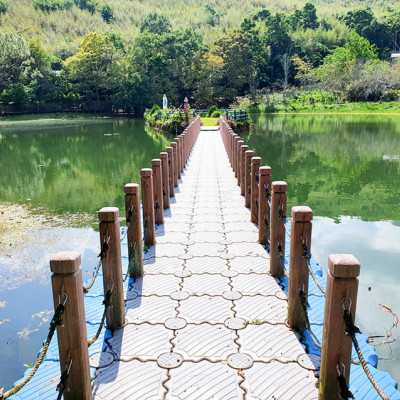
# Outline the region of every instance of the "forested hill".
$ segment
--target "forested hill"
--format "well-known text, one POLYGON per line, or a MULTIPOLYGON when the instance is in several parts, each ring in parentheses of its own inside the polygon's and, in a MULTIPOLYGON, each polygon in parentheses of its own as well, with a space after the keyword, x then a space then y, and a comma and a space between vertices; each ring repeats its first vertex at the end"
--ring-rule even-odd
POLYGON ((389 0, 381 0, 369 9, 370 2, 352 0, 340 2, 319 0, 304 3, 290 0, 214 0, 26 0, 0 0, 0 111, 8 112, 9 106, 38 107, 50 104, 58 109, 90 111, 118 109, 133 110, 139 115, 146 108, 160 102, 164 93, 168 96, 171 105, 179 106, 187 96, 191 104, 203 108, 213 105, 227 106, 247 95, 255 105, 258 97, 274 91, 283 91, 286 104, 287 95, 295 96, 308 88, 326 90, 340 99, 356 101, 398 100, 400 87, 400 62, 389 64, 394 38, 400 30, 400 10, 395 8, 389 0))
MULTIPOLYGON (((124 40, 131 41, 139 34, 141 24, 146 15, 155 11, 169 19, 173 29, 191 28, 202 35, 206 43, 211 43, 234 28, 239 27, 244 18, 265 8, 272 13, 281 12, 288 15, 303 8, 307 1, 300 0, 109 0, 0 0, 0 28, 2 32, 19 32, 28 40, 39 38, 46 49, 58 55, 71 55, 79 46, 84 35, 92 31, 100 33, 111 32, 119 34, 124 40)), ((370 7, 378 19, 384 21, 399 12, 397 0, 389 0, 369 1, 365 0, 313 0, 319 18, 327 18, 328 22, 335 25, 337 20, 351 10, 370 7)))

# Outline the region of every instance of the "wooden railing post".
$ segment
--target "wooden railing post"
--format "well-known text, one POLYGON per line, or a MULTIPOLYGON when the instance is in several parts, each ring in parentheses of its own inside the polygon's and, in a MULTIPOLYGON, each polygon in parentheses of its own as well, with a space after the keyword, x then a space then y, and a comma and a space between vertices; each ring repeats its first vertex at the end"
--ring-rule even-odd
POLYGON ((290 254, 289 271, 288 310, 288 324, 293 329, 301 329, 306 327, 306 318, 303 307, 301 303, 300 292, 303 291, 305 299, 308 299, 308 291, 309 271, 307 263, 307 259, 304 255, 305 247, 309 253, 311 249, 311 237, 313 212, 312 209, 306 206, 297 206, 292 208, 291 213, 292 217, 291 226, 290 254))
POLYGON ((241 190, 241 195, 244 196, 245 194, 245 180, 246 168, 245 163, 246 155, 245 157, 246 150, 247 152, 249 148, 247 145, 243 145, 242 144, 240 153, 241 173, 241 180, 240 184, 241 190))
POLYGON ((161 162, 162 176, 162 183, 163 203, 163 207, 164 209, 168 209, 170 208, 170 204, 169 197, 170 199, 169 188, 169 174, 168 157, 168 153, 166 152, 161 152, 160 155, 161 162))
POLYGON ((349 380, 352 343, 350 336, 345 333, 344 310, 349 310, 354 322, 357 302, 358 282, 358 278, 360 271, 360 264, 354 256, 349 254, 335 254, 328 257, 328 266, 325 308, 323 331, 321 359, 319 389, 319 400, 329 400, 338 399, 340 391, 338 380, 338 372, 344 376, 348 386, 349 380))
POLYGON ((153 184, 152 169, 148 168, 141 169, 141 182, 142 200, 143 218, 143 222, 144 244, 148 246, 154 245, 156 241, 155 236, 155 218, 154 205, 153 188, 153 184))
POLYGON ((177 137, 175 139, 174 137, 174 142, 177 144, 176 149, 177 167, 177 176, 178 180, 181 179, 181 169, 182 171, 181 164, 181 138, 177 137))
POLYGON ((59 252, 50 259, 50 268, 53 273, 52 278, 52 284, 54 308, 56 310, 60 303, 66 305, 62 317, 63 324, 57 327, 57 332, 60 360, 61 375, 69 368, 69 375, 67 383, 70 391, 64 391, 64 399, 69 400, 79 399, 86 400, 92 400, 92 394, 88 350, 88 346, 83 292, 81 264, 81 257, 79 253, 73 252, 59 252))
POLYGON ((166 151, 168 155, 168 162, 169 180, 168 178, 169 186, 169 195, 170 197, 174 197, 175 196, 174 189, 174 166, 173 153, 173 149, 172 147, 168 147, 167 146, 166 151))
POLYGON ((163 197, 162 184, 162 180, 161 159, 152 159, 153 181, 153 191, 154 201, 155 219, 155 223, 159 225, 164 223, 163 210, 163 197))
POLYGON ((122 275, 122 267, 121 246, 120 233, 119 210, 117 207, 104 207, 97 213, 100 221, 99 227, 100 235, 100 243, 102 250, 105 243, 108 247, 102 264, 103 272, 103 285, 105 294, 110 290, 112 291, 111 300, 111 306, 108 307, 106 313, 106 324, 109 329, 117 329, 123 327, 125 323, 125 311, 122 275))
POLYGON ((235 135, 233 139, 233 168, 236 179, 238 175, 237 162, 237 143, 239 142, 240 138, 238 135, 235 135))
POLYGON ((243 140, 239 140, 237 143, 237 147, 236 151, 237 157, 237 185, 240 186, 241 184, 242 165, 241 158, 241 146, 244 145, 245 142, 243 140))
POLYGON ((178 158, 177 143, 175 142, 171 142, 171 144, 170 144, 173 150, 172 164, 171 165, 173 169, 173 174, 174 178, 173 183, 174 181, 174 187, 178 187, 178 158))
POLYGON ((259 168, 259 213, 258 217, 259 233, 259 243, 264 245, 268 244, 270 237, 270 209, 269 200, 271 196, 271 167, 267 166, 263 166, 259 168))
POLYGON ((250 208, 251 204, 251 159, 254 155, 254 152, 251 150, 247 150, 245 153, 245 165, 244 169, 245 175, 245 189, 244 193, 245 199, 245 207, 250 208))
POLYGON ((259 206, 258 202, 259 180, 259 169, 261 165, 262 159, 259 157, 252 157, 251 160, 251 197, 250 202, 251 212, 251 216, 250 220, 254 223, 258 223, 258 210, 259 206))
POLYGON ((135 183, 130 183, 125 185, 124 189, 125 193, 125 205, 126 219, 129 224, 127 235, 129 266, 129 277, 135 278, 143 275, 143 259, 142 238, 141 221, 140 204, 139 185, 135 183))
POLYGON ((185 157, 186 149, 186 136, 185 132, 181 134, 182 142, 182 172, 183 172, 186 166, 186 155, 185 157))
POLYGON ((284 227, 286 216, 287 192, 287 183, 283 181, 277 181, 272 183, 271 219, 271 229, 270 252, 270 272, 273 277, 283 277, 285 272, 284 268, 285 246, 285 227, 284 227))

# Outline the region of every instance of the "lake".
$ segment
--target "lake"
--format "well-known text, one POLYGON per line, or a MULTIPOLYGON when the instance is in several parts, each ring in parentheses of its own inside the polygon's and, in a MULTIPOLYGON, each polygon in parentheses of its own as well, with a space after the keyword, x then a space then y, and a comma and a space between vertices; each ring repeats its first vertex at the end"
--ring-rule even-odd
MULTIPOLYGON (((17 203, 22 206, 13 217, 14 235, 2 236, 0 256, 0 342, 0 387, 9 388, 35 358, 47 333, 53 305, 50 284, 49 257, 57 251, 73 249, 82 253, 82 269, 86 280, 97 263, 98 240, 96 211, 105 206, 117 206, 122 210, 124 202, 123 184, 140 181, 140 168, 151 167, 151 158, 158 158, 167 140, 145 127, 142 120, 118 119, 99 120, 10 123, 0 123, 0 201, 7 216, 7 209, 17 203)), ((288 207, 295 205, 309 205, 314 212, 312 247, 313 257, 326 267, 328 255, 332 253, 353 253, 359 260, 362 268, 356 320, 366 335, 385 335, 375 341, 399 339, 399 328, 391 328, 393 316, 378 305, 385 304, 399 314, 400 254, 400 175, 399 171, 400 137, 399 117, 393 116, 328 115, 260 115, 255 117, 254 131, 244 138, 253 150, 272 168, 273 180, 286 180, 288 184, 288 207), (387 339, 387 331, 393 335, 387 339)), ((400 380, 400 347, 398 341, 377 347, 380 358, 379 367, 389 371, 395 379, 400 380)))
POLYGON ((379 344, 384 341, 393 342, 375 347, 380 358, 379 368, 388 371, 400 383, 400 325, 392 328, 397 319, 380 305, 386 305, 400 317, 400 118, 396 116, 358 115, 288 115, 255 115, 253 132, 243 138, 256 155, 262 157, 263 164, 272 166, 272 180, 285 180, 288 184, 288 216, 293 205, 307 205, 313 209, 312 255, 321 265, 326 273, 328 256, 335 253, 350 253, 356 256, 361 265, 360 283, 357 307, 357 321, 364 334, 384 336, 374 340, 379 344))

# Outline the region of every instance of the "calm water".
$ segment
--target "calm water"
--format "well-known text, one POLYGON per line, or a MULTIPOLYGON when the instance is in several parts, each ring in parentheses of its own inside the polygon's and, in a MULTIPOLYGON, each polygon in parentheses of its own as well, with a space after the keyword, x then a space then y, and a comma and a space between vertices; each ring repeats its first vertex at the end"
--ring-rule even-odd
MULTIPOLYGON (((165 149, 165 139, 145 128, 143 121, 122 119, 105 121, 56 122, 49 127, 46 123, 38 122, 0 125, 0 202, 8 202, 42 206, 52 214, 64 214, 87 213, 93 215, 93 221, 97 220, 96 211, 105 206, 118 206, 122 211, 124 202, 124 184, 131 182, 140 182, 140 168, 151 167, 151 158, 159 158, 159 153, 165 149)), ((98 246, 98 233, 93 230, 97 224, 82 225, 79 221, 74 227, 47 228, 30 234, 21 241, 16 240, 11 247, 3 248, 0 252, 0 360, 0 387, 10 388, 13 382, 21 377, 26 368, 23 364, 29 364, 34 361, 43 341, 46 337, 53 307, 48 262, 53 253, 64 250, 74 250, 82 253, 82 267, 84 278, 88 279, 97 262, 98 246)), ((20 228, 22 233, 31 229, 22 222, 20 228)))
MULTIPOLYGON (((302 204, 313 208, 315 215, 313 226, 313 256, 324 266, 330 253, 352 253, 360 260, 362 267, 358 305, 358 322, 366 334, 386 334, 393 321, 393 317, 379 308, 384 303, 400 315, 400 262, 400 172, 400 164, 396 156, 400 154, 400 122, 397 117, 329 116, 288 116, 258 116, 253 132, 246 139, 259 156, 273 168, 273 180, 287 180, 289 187, 289 207, 302 204)), ((151 166, 151 159, 157 157, 164 148, 165 140, 144 127, 143 120, 113 120, 49 126, 39 123, 8 126, 0 125, 0 202, 4 201, 43 206, 54 214, 94 213, 103 206, 118 206, 122 210, 124 199, 123 185, 129 182, 139 182, 139 169, 151 166)), ((86 222, 86 225, 42 230, 39 235, 34 233, 7 257, 0 257, 0 383, 8 389, 35 358, 48 329, 48 319, 52 312, 52 300, 48 267, 49 257, 57 251, 73 249, 82 253, 83 272, 87 278, 97 262, 98 246, 98 234, 86 222)), ((381 357, 380 367, 389 371, 400 382, 400 350, 399 341, 377 348, 381 357)), ((400 337, 400 329, 392 329, 392 340, 400 337)))
POLYGON ((377 342, 385 340, 396 342, 376 347, 380 358, 379 367, 388 371, 400 383, 400 326, 391 330, 394 317, 381 309, 380 304, 388 305, 400 317, 400 118, 396 116, 318 115, 281 115, 270 116, 262 115, 255 118, 255 129, 245 140, 258 156, 263 157, 263 164, 272 166, 272 180, 285 180, 288 184, 288 210, 295 205, 309 205, 314 211, 312 250, 313 257, 326 269, 328 255, 335 253, 353 253, 361 263, 360 287, 357 308, 357 322, 366 335, 383 335, 377 342))

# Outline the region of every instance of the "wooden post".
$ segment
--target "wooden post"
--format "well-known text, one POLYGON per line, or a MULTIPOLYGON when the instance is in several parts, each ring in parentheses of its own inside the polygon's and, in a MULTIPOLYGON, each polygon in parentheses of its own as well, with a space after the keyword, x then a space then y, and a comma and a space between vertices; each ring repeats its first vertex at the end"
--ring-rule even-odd
POLYGON ((245 176, 246 172, 245 159, 245 155, 246 151, 250 148, 246 145, 242 145, 241 148, 240 156, 241 170, 241 181, 240 185, 241 189, 241 195, 244 196, 245 194, 245 176))
POLYGON ((168 147, 167 146, 166 151, 168 155, 168 160, 169 180, 168 178, 169 186, 169 195, 170 197, 174 197, 175 193, 174 192, 174 166, 173 153, 173 149, 172 147, 168 147))
POLYGON ((245 189, 244 193, 245 197, 245 207, 250 208, 251 204, 251 159, 254 155, 254 152, 251 150, 247 150, 245 153, 245 165, 244 169, 245 177, 245 189))
POLYGON ((259 243, 264 245, 268 244, 270 236, 270 208, 269 201, 271 194, 271 167, 267 166, 263 166, 259 168, 259 213, 258 217, 259 233, 259 243))
POLYGON ((258 201, 259 181, 259 169, 261 165, 262 159, 259 157, 252 157, 251 160, 251 197, 250 201, 251 211, 251 216, 250 220, 254 223, 258 223, 258 211, 259 205, 258 201))
POLYGON ((178 187, 178 171, 177 173, 178 167, 178 160, 177 143, 175 142, 171 142, 171 146, 173 150, 173 155, 172 159, 173 167, 174 183, 174 187, 178 187))
POLYGON ((177 174, 178 180, 181 179, 181 172, 182 168, 181 167, 181 139, 178 137, 177 137, 173 140, 175 141, 177 145, 176 148, 177 166, 177 174))
POLYGON ((233 168, 235 175, 236 179, 238 175, 237 162, 237 143, 239 142, 240 138, 238 135, 235 135, 233 139, 233 168))
POLYGON ((52 284, 54 308, 56 309, 60 303, 65 304, 65 308, 62 318, 63 324, 57 327, 57 332, 60 360, 61 375, 69 369, 69 376, 67 382, 69 390, 64 391, 64 399, 69 400, 79 399, 84 400, 92 400, 92 395, 91 382, 88 351, 88 347, 82 278, 81 263, 81 257, 79 253, 75 252, 59 252, 50 259, 50 268, 53 273, 52 278, 52 284))
POLYGON ((347 385, 349 382, 352 342, 350 336, 345 334, 345 326, 343 317, 344 313, 344 309, 350 310, 354 322, 356 312, 358 285, 358 278, 360 271, 360 264, 354 256, 349 254, 333 254, 328 257, 328 267, 325 308, 323 331, 321 359, 319 389, 319 400, 325 400, 338 399, 340 391, 337 378, 339 373, 345 377, 347 385))
POLYGON ((170 198, 169 189, 169 174, 168 157, 168 153, 166 152, 161 152, 160 155, 161 162, 162 176, 162 182, 163 204, 163 208, 165 209, 169 209, 170 207, 169 196, 170 198))
POLYGON ((124 189, 125 193, 125 208, 127 224, 130 221, 127 234, 129 264, 129 277, 135 278, 143 275, 143 256, 142 241, 141 218, 140 206, 139 185, 135 183, 130 183, 125 185, 124 189))
POLYGON ((163 199, 162 184, 162 180, 161 159, 152 159, 153 181, 153 193, 154 199, 155 221, 156 224, 164 224, 163 211, 163 199))
POLYGON ((142 198, 143 220, 144 244, 148 246, 154 245, 156 241, 155 236, 155 220, 154 205, 153 188, 153 184, 152 169, 148 168, 141 169, 141 178, 142 198))
POLYGON ((124 295, 123 291, 122 270, 121 243, 120 236, 119 209, 116 207, 104 207, 98 212, 100 233, 100 245, 103 247, 105 243, 109 246, 103 261, 103 281, 104 293, 106 294, 108 290, 112 290, 111 301, 111 306, 108 307, 106 313, 106 328, 113 329, 123 328, 125 322, 124 295))
POLYGON ((241 158, 241 146, 244 145, 245 142, 243 140, 239 140, 237 143, 237 150, 236 148, 237 156, 237 185, 240 186, 241 184, 242 165, 241 158))
POLYGON ((311 234, 312 226, 311 221, 313 217, 313 213, 312 209, 306 206, 297 206, 292 208, 291 213, 292 217, 291 226, 290 256, 289 267, 288 313, 288 324, 293 329, 304 329, 306 326, 306 319, 300 299, 300 292, 303 291, 306 299, 308 299, 308 289, 309 273, 306 256, 304 258, 304 245, 309 252, 311 249, 311 234))
POLYGON ((181 134, 182 142, 182 172, 184 171, 186 164, 186 159, 185 155, 186 149, 186 134, 184 133, 181 134))
POLYGON ((285 272, 284 268, 285 246, 285 228, 284 226, 286 218, 287 190, 287 183, 283 181, 277 181, 272 183, 271 219, 271 229, 270 252, 270 272, 273 277, 283 277, 285 272))

